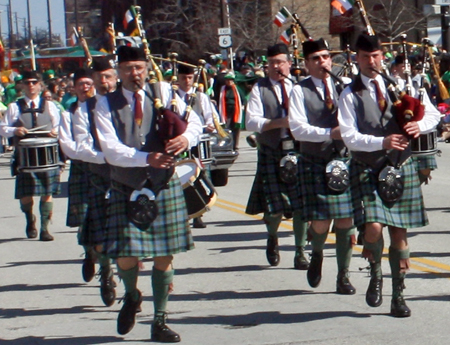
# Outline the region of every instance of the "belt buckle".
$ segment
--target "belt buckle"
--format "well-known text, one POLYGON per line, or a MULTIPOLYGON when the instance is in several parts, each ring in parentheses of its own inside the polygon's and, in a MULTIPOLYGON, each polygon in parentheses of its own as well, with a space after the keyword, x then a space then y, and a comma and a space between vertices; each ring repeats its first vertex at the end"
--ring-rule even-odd
POLYGON ((294 148, 294 140, 290 139, 286 140, 282 140, 282 150, 285 151, 293 150, 294 148))

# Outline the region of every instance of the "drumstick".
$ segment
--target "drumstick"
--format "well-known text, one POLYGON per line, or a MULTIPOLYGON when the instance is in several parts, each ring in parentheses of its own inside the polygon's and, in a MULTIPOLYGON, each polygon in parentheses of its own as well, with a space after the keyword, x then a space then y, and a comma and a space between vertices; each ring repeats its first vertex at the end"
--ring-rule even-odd
POLYGON ((28 129, 28 132, 33 132, 44 128, 48 126, 47 125, 44 125, 30 129, 28 129))

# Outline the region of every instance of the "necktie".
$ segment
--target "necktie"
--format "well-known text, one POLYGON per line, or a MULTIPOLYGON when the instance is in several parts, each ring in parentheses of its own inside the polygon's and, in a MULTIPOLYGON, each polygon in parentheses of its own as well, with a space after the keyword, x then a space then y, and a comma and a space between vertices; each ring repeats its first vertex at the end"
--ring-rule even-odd
POLYGON ((323 79, 324 91, 324 97, 325 103, 328 109, 331 110, 333 109, 334 105, 328 85, 326 79, 323 79))
POLYGON ((282 104, 281 104, 283 109, 285 110, 285 113, 287 116, 288 112, 288 100, 289 100, 287 92, 285 87, 285 83, 284 79, 281 79, 280 82, 282 94, 282 104))
POLYGON ((378 105, 381 112, 385 112, 384 111, 386 107, 386 100, 379 86, 378 81, 375 80, 371 80, 375 87, 377 100, 378 105))
POLYGON ((190 98, 190 96, 187 92, 184 97, 184 100, 186 104, 189 104, 190 98))
MULTIPOLYGON (((37 127, 37 116, 36 112, 33 111, 31 112, 32 116, 32 128, 37 127)), ((33 101, 31 101, 30 105, 30 109, 34 109, 35 107, 35 105, 33 101)))
POLYGON ((135 102, 134 111, 134 117, 135 123, 139 126, 141 126, 143 117, 143 113, 141 103, 141 95, 137 92, 135 92, 134 95, 135 102))

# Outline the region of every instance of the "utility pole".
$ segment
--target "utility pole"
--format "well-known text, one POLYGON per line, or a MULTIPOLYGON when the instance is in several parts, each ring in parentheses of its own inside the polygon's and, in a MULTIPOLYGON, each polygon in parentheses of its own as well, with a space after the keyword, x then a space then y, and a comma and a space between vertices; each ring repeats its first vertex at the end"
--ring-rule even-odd
POLYGON ((30 9, 30 5, 29 0, 27 0, 27 9, 28 31, 28 41, 31 41, 32 39, 31 22, 30 9))
POLYGON ((2 40, 3 42, 2 35, 2 29, 1 24, 2 26, 1 16, 3 12, 3 11, 0 10, 0 40, 2 40))
POLYGON ((76 29, 77 31, 79 26, 78 17, 78 1, 76 0, 74 0, 74 7, 75 21, 76 29))
POLYGON ((11 49, 15 47, 15 41, 14 39, 13 28, 12 13, 11 0, 9 0, 8 7, 8 19, 9 37, 9 48, 11 49))
POLYGON ((47 4, 48 22, 49 40, 48 47, 52 47, 52 31, 51 18, 50 1, 51 0, 47 0, 47 4))
POLYGON ((19 29, 18 28, 18 19, 17 12, 14 12, 15 16, 15 20, 16 32, 16 39, 20 39, 19 29))
MULTIPOLYGON (((227 27, 231 29, 229 11, 228 0, 220 0, 220 4, 221 22, 222 28, 226 28, 227 27)), ((233 70, 233 51, 231 46, 228 50, 224 49, 228 56, 229 64, 229 68, 233 70)))

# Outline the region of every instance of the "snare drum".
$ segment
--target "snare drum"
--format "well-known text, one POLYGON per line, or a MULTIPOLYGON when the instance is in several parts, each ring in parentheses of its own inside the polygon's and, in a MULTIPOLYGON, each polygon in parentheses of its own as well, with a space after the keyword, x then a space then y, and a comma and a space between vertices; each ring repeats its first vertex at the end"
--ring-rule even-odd
POLYGON ((19 141, 17 148, 19 152, 19 163, 18 167, 19 171, 31 173, 32 172, 43 172, 59 168, 59 155, 58 140, 55 138, 26 138, 19 141))
POLYGON ((190 219, 198 217, 210 209, 215 203, 217 198, 217 194, 211 181, 206 177, 205 173, 197 164, 194 160, 186 159, 177 163, 175 170, 178 175, 182 185, 188 213, 190 219))
POLYGON ((191 154, 192 154, 200 160, 204 165, 209 164, 213 161, 212 155, 212 151, 211 144, 212 139, 210 134, 205 133, 200 135, 199 142, 197 146, 192 148, 191 150, 191 154))
POLYGON ((417 138, 411 140, 411 152, 413 156, 422 156, 434 154, 437 152, 437 130, 426 134, 421 135, 417 138))

